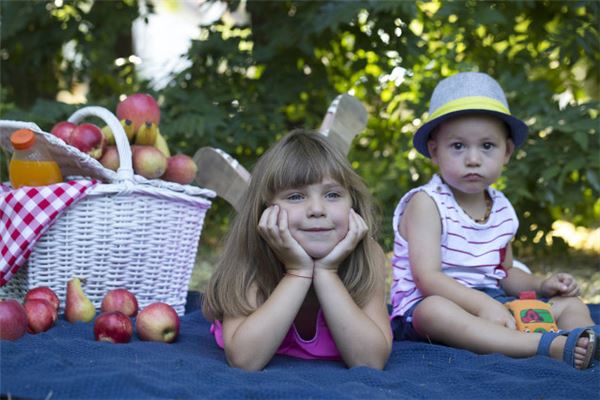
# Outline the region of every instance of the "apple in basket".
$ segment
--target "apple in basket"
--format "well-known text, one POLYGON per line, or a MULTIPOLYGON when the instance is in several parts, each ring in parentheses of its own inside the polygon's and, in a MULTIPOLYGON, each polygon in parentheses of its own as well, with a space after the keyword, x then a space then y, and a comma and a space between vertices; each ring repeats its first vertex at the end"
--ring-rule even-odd
POLYGON ((52 304, 45 300, 41 299, 30 299, 24 303, 24 307, 28 321, 28 332, 35 334, 47 331, 54 325, 58 316, 57 311, 52 304))
POLYGON ((102 165, 106 168, 114 171, 118 170, 120 163, 118 152, 116 146, 107 146, 107 147, 103 155, 99 160, 102 165))
POLYGON ((134 172, 148 179, 156 179, 161 177, 167 168, 167 159, 162 152, 153 146, 143 145, 134 145, 132 148, 132 160, 134 172))
POLYGON ((50 288, 46 286, 42 286, 31 289, 27 292, 24 299, 24 303, 30 300, 34 299, 38 299, 45 300, 50 303, 57 312, 59 307, 60 303, 59 299, 55 292, 50 288))
POLYGON ((71 139, 73 131, 76 127, 76 124, 66 121, 61 121, 54 125, 50 132, 50 133, 59 138, 63 140, 65 143, 70 144, 71 139))
POLYGON ((17 300, 11 299, 0 299, 0 340, 16 340, 22 337, 26 333, 28 325, 27 315, 22 305, 17 300))
POLYGON ((196 176, 198 169, 196 164, 192 158, 183 154, 178 154, 168 158, 167 168, 161 179, 182 184, 188 184, 192 182, 196 176))
POLYGON ((90 123, 85 123, 80 125, 76 125, 67 121, 63 121, 54 125, 50 133, 72 146, 96 159, 100 159, 104 151, 106 144, 106 139, 99 127, 90 123))
POLYGON ((135 295, 126 289, 122 288, 118 288, 110 291, 103 298, 101 305, 101 312, 109 312, 118 311, 129 317, 135 317, 138 312, 138 303, 135 295))
POLYGON ((113 343, 128 343, 131 339, 133 335, 133 326, 129 317, 118 311, 114 311, 110 312, 103 312, 97 317, 94 323, 94 336, 97 341, 105 341, 113 343))
POLYGON ((151 95, 143 93, 136 93, 129 96, 118 104, 116 110, 116 115, 119 120, 130 120, 133 124, 133 131, 137 132, 142 125, 147 122, 153 123, 158 126, 160 121, 160 109, 155 99, 151 95))
POLYGON ((139 314, 136 319, 136 329, 138 337, 142 340, 147 341, 153 341, 171 343, 177 339, 179 333, 180 323, 179 317, 173 307, 165 303, 159 302, 155 302, 144 308, 139 314))

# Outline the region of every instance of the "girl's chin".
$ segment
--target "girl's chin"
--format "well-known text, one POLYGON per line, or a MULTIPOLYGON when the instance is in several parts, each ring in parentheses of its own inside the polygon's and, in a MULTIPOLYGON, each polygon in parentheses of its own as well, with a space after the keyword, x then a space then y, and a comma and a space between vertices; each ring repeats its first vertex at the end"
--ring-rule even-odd
POLYGON ((323 258, 329 254, 333 248, 334 247, 316 247, 312 246, 310 247, 306 247, 304 248, 307 254, 312 258, 316 260, 323 258))

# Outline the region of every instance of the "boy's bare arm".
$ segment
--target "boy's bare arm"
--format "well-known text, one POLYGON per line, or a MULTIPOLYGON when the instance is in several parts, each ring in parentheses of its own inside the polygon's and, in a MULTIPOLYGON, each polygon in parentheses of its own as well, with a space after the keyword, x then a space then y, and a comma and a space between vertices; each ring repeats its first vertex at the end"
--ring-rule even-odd
POLYGON ((512 267, 513 261, 512 246, 509 244, 506 249, 505 259, 503 265, 507 272, 507 277, 499 282, 506 293, 512 296, 518 296, 521 291, 534 291, 539 294, 541 289, 541 285, 542 279, 539 277, 521 270, 521 269, 512 267))
POLYGON ((408 241, 410 262, 414 280, 416 285, 425 296, 437 295, 449 299, 469 313, 505 326, 514 327, 514 320, 504 306, 482 292, 464 286, 442 272, 441 263, 441 228, 440 215, 434 202, 424 191, 415 194, 408 204, 399 228, 402 235, 408 241))

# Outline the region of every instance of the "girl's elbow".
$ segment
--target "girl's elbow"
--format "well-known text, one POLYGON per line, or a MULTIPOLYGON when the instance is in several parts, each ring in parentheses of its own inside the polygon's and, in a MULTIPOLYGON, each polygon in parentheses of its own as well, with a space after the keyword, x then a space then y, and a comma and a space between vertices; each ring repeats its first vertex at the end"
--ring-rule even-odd
POLYGON ((258 365, 254 365, 251 363, 239 363, 229 362, 229 367, 240 369, 247 372, 256 372, 261 371, 264 367, 265 366, 258 365))
POLYGON ((351 362, 347 363, 348 368, 361 367, 366 367, 377 370, 382 370, 384 369, 386 364, 387 364, 387 357, 384 359, 374 359, 366 360, 362 361, 358 360, 351 362))
POLYGON ((372 353, 363 357, 357 357, 353 359, 346 362, 348 368, 359 367, 366 367, 371 368, 377 370, 383 370, 385 367, 391 353, 391 348, 384 351, 382 351, 378 354, 374 354, 372 353))
POLYGON ((256 372, 262 370, 266 366, 267 362, 263 362, 255 357, 247 357, 243 355, 233 354, 230 352, 226 354, 227 361, 230 367, 237 368, 243 370, 247 372, 256 372))

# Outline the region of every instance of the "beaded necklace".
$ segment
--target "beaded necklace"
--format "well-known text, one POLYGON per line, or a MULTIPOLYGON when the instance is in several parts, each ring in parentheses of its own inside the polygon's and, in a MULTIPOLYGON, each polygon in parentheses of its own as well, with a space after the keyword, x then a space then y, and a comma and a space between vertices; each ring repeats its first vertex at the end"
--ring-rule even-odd
POLYGON ((491 213, 492 205, 492 201, 487 191, 486 192, 485 190, 484 195, 486 206, 486 210, 484 216, 481 218, 474 218, 468 213, 463 209, 463 210, 471 219, 477 223, 484 223, 489 217, 491 213))

